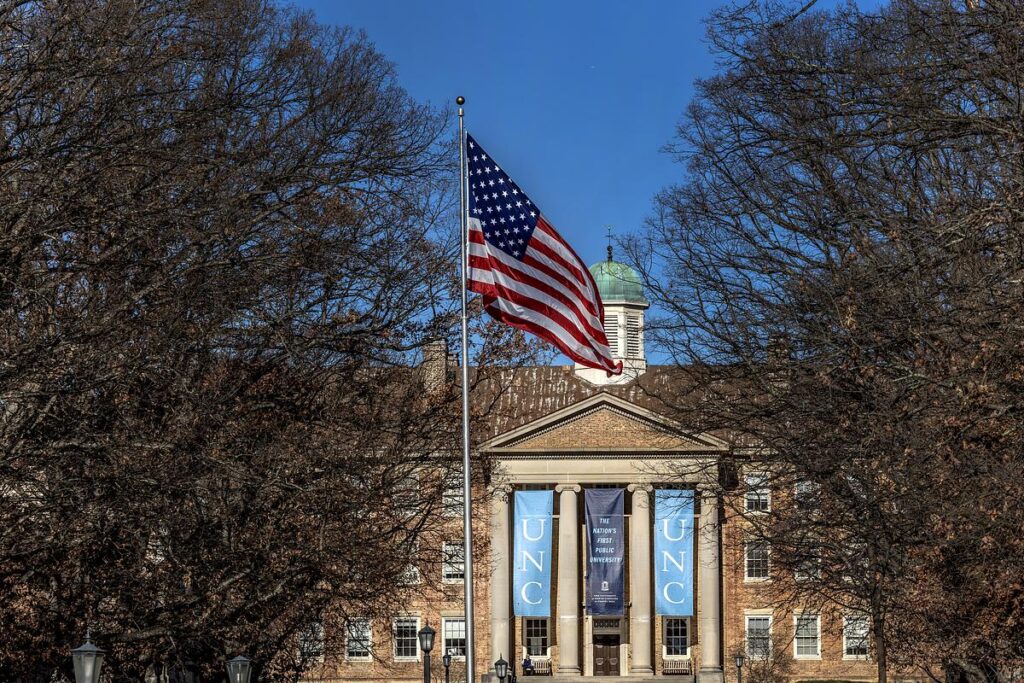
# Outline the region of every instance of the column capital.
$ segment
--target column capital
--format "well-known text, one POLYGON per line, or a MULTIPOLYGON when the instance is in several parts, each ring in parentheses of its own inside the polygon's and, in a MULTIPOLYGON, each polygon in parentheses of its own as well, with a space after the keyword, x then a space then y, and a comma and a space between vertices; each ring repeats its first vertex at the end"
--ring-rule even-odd
POLYGON ((507 502, 514 488, 512 485, 508 484, 494 485, 491 490, 492 496, 497 500, 507 502))
POLYGON ((627 485, 627 490, 632 493, 640 492, 650 494, 653 490, 653 485, 649 483, 635 483, 627 485))
POLYGON ((703 499, 718 498, 719 494, 719 488, 720 487, 706 484, 696 485, 695 489, 698 495, 703 499))
POLYGON ((570 491, 575 493, 579 493, 582 489, 579 484, 560 484, 555 486, 555 491, 559 493, 570 491))

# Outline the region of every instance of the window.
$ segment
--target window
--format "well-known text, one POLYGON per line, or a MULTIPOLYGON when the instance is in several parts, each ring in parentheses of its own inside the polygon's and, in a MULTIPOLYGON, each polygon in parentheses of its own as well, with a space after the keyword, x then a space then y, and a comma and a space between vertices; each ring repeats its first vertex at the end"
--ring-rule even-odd
POLYGON ((463 511, 463 486, 462 471, 459 466, 445 472, 444 479, 444 486, 442 496, 442 515, 446 517, 458 517, 462 515, 463 511))
POLYGON ((664 623, 664 655, 667 657, 675 657, 684 658, 689 656, 688 641, 688 620, 684 618, 665 618, 664 623))
POLYGON ((605 313, 603 320, 604 329, 608 342, 609 349, 614 357, 620 354, 620 350, 618 336, 618 315, 614 313, 605 313))
POLYGON ((797 558, 796 566, 794 569, 794 578, 798 581, 805 581, 819 578, 821 561, 820 554, 820 547, 815 545, 804 548, 801 556, 797 558))
POLYGON ((393 621, 394 659, 399 660, 418 660, 419 656, 418 638, 419 624, 419 617, 398 617, 393 621))
POLYGON ((444 653, 451 653, 453 657, 458 657, 465 658, 466 652, 465 618, 442 618, 442 629, 444 653))
POLYGON ((633 313, 626 313, 626 357, 631 358, 638 358, 642 356, 641 347, 640 315, 633 313))
POLYGON ((760 472, 746 474, 745 481, 746 488, 745 499, 745 509, 749 512, 766 512, 770 510, 770 490, 768 484, 768 477, 766 473, 760 472))
POLYGON ((370 621, 364 618, 354 618, 347 621, 346 660, 369 661, 371 657, 371 639, 372 635, 370 621))
POLYGON ((455 583, 463 581, 465 569, 464 552, 464 545, 460 542, 444 542, 442 548, 442 580, 446 583, 455 583))
POLYGON ((746 616, 746 633, 747 655, 753 658, 766 659, 771 652, 771 616, 767 615, 746 616))
POLYGON ((817 508, 820 491, 820 485, 814 482, 806 481, 798 481, 794 487, 794 499, 798 508, 804 510, 812 510, 817 508))
POLYGON ((767 542, 747 542, 745 545, 745 578, 748 580, 762 580, 769 578, 769 550, 767 542))
POLYGON ((414 585, 421 582, 419 567, 411 563, 406 566, 398 576, 398 584, 403 586, 414 585))
POLYGON ((843 636, 844 658, 855 659, 866 659, 868 654, 869 619, 866 615, 854 615, 844 617, 843 636))
POLYGON ((795 620, 795 658, 820 658, 820 625, 818 615, 796 615, 795 620))
POLYGON ((548 619, 544 618, 526 618, 524 625, 525 638, 527 654, 532 657, 547 657, 549 642, 548 619))
POLYGON ((420 500, 420 480, 416 473, 410 473, 397 480, 394 484, 392 497, 395 508, 397 512, 405 516, 414 516, 418 511, 420 500))
POLYGON ((299 659, 304 662, 323 662, 324 658, 325 648, 324 627, 322 622, 318 621, 310 624, 300 633, 298 649, 299 659))

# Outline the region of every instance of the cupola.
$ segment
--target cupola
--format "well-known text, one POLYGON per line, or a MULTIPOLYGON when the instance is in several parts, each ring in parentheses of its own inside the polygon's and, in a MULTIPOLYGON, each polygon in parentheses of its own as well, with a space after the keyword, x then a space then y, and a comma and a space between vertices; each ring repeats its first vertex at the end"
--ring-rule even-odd
POLYGON ((574 370, 578 376, 594 384, 611 384, 627 382, 646 372, 646 359, 644 345, 644 312, 650 305, 644 295, 641 279, 634 269, 627 265, 613 260, 610 245, 607 260, 596 263, 589 268, 602 299, 604 327, 613 357, 623 362, 623 374, 609 378, 604 371, 576 365, 574 370))

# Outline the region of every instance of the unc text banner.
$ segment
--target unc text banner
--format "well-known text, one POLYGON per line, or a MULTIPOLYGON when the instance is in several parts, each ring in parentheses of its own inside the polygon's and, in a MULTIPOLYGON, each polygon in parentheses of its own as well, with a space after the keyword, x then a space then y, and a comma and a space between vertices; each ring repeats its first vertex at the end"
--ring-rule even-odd
POLYGON ((514 614, 518 616, 535 617, 550 617, 552 522, 553 492, 549 491, 516 491, 515 496, 515 515, 513 601, 514 614))
POLYGON ((588 542, 587 604, 591 615, 621 616, 624 612, 624 551, 625 547, 623 518, 624 489, 585 489, 585 501, 588 542))
POLYGON ((694 495, 692 490, 675 490, 663 489, 655 491, 655 567, 656 613, 665 616, 693 616, 693 519, 694 495))

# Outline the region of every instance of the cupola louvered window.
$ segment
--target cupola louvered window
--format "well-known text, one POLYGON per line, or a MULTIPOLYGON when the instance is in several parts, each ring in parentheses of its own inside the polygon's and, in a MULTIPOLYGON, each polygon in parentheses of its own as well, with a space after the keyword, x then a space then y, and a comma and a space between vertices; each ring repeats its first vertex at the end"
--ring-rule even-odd
POLYGON ((620 349, 618 334, 618 315, 614 313, 605 313, 603 320, 604 327, 607 338, 610 351, 614 355, 619 355, 620 349))
POLYGON ((637 358, 641 356, 641 339, 640 335, 641 329, 639 314, 626 313, 626 357, 631 358, 637 358))

